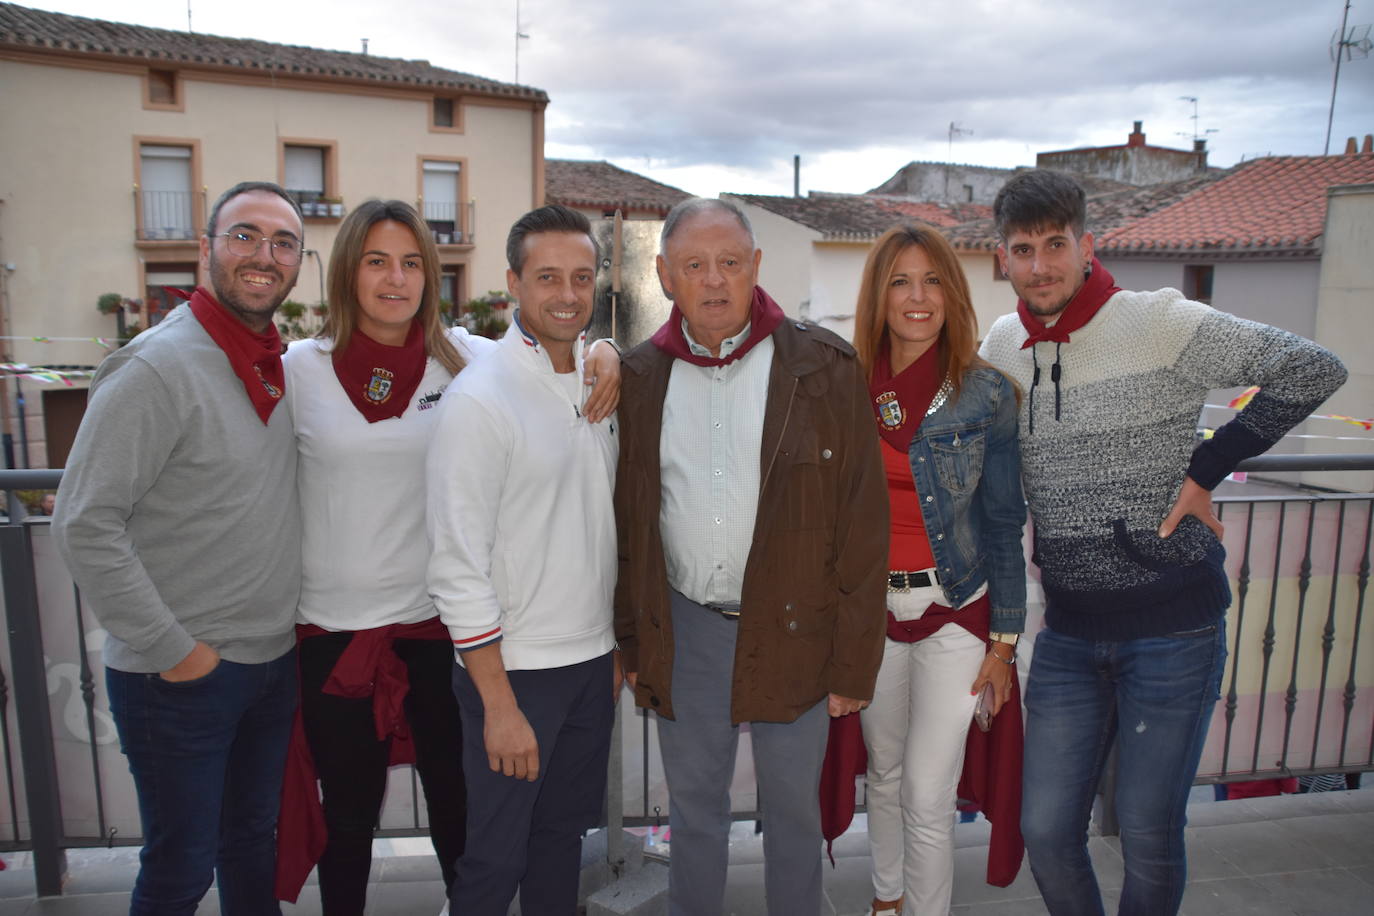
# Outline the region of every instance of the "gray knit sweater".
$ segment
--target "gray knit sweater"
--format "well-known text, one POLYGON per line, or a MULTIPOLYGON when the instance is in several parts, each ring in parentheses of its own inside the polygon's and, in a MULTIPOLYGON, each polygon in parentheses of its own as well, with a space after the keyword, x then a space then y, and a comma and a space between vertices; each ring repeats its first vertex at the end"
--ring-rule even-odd
POLYGON ((1015 314, 1001 317, 987 334, 981 353, 1016 380, 1025 392, 1019 419, 1025 491, 1034 523, 1034 555, 1047 597, 1047 623, 1058 632, 1084 639, 1126 640, 1205 626, 1221 615, 1231 598, 1222 565, 1224 552, 1211 530, 1187 516, 1168 540, 1155 532, 1175 500, 1186 475, 1211 490, 1242 460, 1269 448, 1343 384, 1347 373, 1337 358, 1316 344, 1282 330, 1230 316, 1165 289, 1153 292, 1119 292, 1066 344, 1043 342, 1022 350, 1028 335, 1015 314), (1258 384, 1261 392, 1211 439, 1196 444, 1197 421, 1208 390, 1258 384), (1051 380, 1056 359, 1060 366, 1058 382, 1051 380))
POLYGON ((289 412, 280 404, 264 426, 223 353, 184 304, 155 327, 108 357, 100 366, 57 498, 52 532, 85 601, 108 633, 104 653, 107 666, 130 672, 163 672, 183 659, 199 638, 234 663, 260 663, 281 656, 294 644, 293 624, 300 584, 300 519, 296 491, 296 448, 289 412))

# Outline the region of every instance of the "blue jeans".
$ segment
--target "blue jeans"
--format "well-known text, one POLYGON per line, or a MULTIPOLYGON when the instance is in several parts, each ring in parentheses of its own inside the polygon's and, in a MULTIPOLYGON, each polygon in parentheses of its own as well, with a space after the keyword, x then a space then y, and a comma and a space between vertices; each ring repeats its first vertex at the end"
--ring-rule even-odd
POLYGON ((296 654, 294 650, 271 662, 241 665, 223 659, 206 677, 172 684, 157 675, 106 669, 111 709, 136 787, 144 836, 140 870, 131 899, 130 916, 190 916, 216 876, 224 916, 257 916, 281 913, 275 894, 276 826, 284 764, 297 698, 296 654))
POLYGON ((1168 916, 1177 912, 1187 883, 1183 834, 1187 801, 1219 690, 1226 653, 1224 620, 1199 630, 1120 642, 1088 642, 1044 629, 1036 639, 1026 694, 1028 712, 1025 747, 1022 828, 1032 870, 1047 909, 1055 916, 1102 916, 1103 906, 1087 848, 1087 828, 1100 773, 1113 743, 1118 751, 1116 808, 1126 872, 1118 912, 1124 916, 1168 916))

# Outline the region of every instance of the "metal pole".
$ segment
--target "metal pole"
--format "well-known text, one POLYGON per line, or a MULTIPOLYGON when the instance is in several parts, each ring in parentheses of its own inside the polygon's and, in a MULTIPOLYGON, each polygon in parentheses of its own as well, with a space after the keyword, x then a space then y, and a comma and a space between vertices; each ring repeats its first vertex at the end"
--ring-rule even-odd
POLYGON ((607 859, 609 879, 613 881, 623 876, 626 870, 625 835, 623 830, 625 797, 622 740, 621 708, 617 701, 614 711, 608 771, 606 805, 607 859))
POLYGON ((1346 26, 1350 4, 1349 0, 1347 0, 1343 12, 1341 27, 1335 42, 1335 53, 1336 57, 1333 83, 1323 155, 1329 155, 1329 148, 1340 67, 1342 53, 1345 47, 1346 35, 1346 26))
POLYGON ((64 834, 47 687, 40 618, 30 536, 27 526, 12 524, 0 527, 0 563, 4 570, 4 590, 18 726, 34 861, 36 895, 40 897, 60 895, 67 868, 63 838, 64 834))

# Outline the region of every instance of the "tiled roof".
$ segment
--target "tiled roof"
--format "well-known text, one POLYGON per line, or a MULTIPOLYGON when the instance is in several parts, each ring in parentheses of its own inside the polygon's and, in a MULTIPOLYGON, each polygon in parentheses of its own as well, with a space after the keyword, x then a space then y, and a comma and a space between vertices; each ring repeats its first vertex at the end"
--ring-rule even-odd
POLYGON ((898 223, 905 221, 915 221, 938 227, 952 226, 973 219, 990 216, 991 208, 980 204, 944 204, 921 202, 899 197, 812 192, 809 197, 792 197, 743 194, 731 194, 727 196, 758 207, 822 233, 824 240, 841 241, 858 241, 871 240, 898 223))
POLYGON ((1288 156, 1262 158, 1243 163, 1222 178, 1151 214, 1101 233, 1099 248, 1118 254, 1154 252, 1214 252, 1235 255, 1251 253, 1317 254, 1325 220, 1328 186, 1374 182, 1374 154, 1310 157, 1288 156))
MULTIPOLYGON (((1205 172, 1183 180, 1142 187, 1126 186, 1122 189, 1093 194, 1089 185, 1084 185, 1090 195, 1087 199, 1087 228, 1093 232, 1097 242, 1116 230, 1183 199, 1187 196, 1218 181, 1225 172, 1205 172)), ((957 249, 994 251, 999 241, 993 220, 987 218, 949 228, 943 232, 957 249)), ((1074 175, 1081 182, 1083 176, 1074 175)))
POLYGON ((42 11, 0 2, 0 46, 40 52, 52 51, 183 66, 268 72, 316 78, 447 89, 547 102, 544 91, 432 66, 429 62, 408 60, 153 28, 42 11))
POLYGON ((677 203, 690 197, 689 193, 603 161, 547 159, 545 163, 546 199, 551 203, 558 203, 573 207, 592 207, 649 210, 665 212, 677 203))

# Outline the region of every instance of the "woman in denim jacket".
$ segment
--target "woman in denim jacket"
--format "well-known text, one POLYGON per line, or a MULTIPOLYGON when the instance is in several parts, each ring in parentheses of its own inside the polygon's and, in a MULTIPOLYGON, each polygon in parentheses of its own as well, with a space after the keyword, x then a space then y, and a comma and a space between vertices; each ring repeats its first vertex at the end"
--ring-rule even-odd
POLYGON ((873 914, 902 913, 904 899, 912 906, 905 916, 947 915, 952 891, 954 806, 967 735, 980 691, 989 685, 994 716, 1010 693, 1017 635, 1024 629, 1025 569, 1021 540, 1025 518, 1017 440, 1017 392, 1011 381, 976 355, 976 322, 965 276, 947 240, 927 227, 901 226, 885 232, 868 255, 857 305, 854 344, 868 376, 888 482, 891 513, 887 641, 873 701, 860 716, 868 755, 867 804, 875 893, 873 914))

